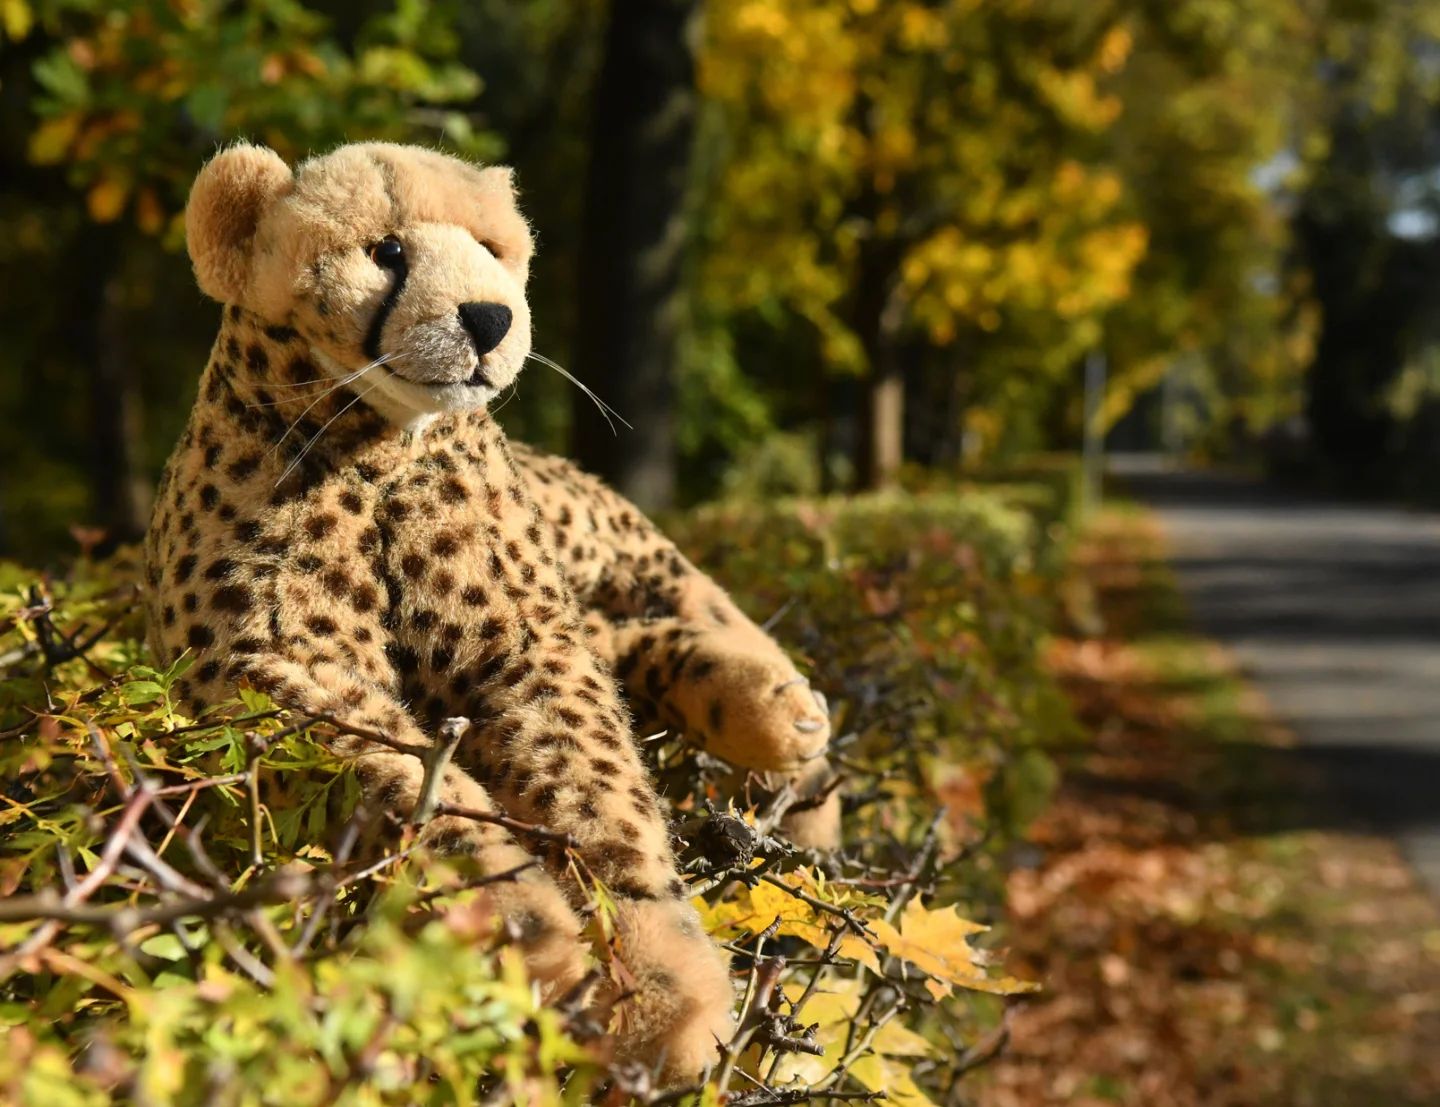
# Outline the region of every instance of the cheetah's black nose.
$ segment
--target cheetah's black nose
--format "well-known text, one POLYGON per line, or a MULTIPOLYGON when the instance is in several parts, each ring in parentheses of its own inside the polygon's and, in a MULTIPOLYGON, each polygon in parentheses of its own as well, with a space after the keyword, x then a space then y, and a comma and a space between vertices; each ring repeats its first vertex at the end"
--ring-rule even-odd
POLYGON ((462 324, 471 336, 479 355, 483 356, 496 348, 507 334, 512 322, 512 312, 506 305, 492 302, 468 302, 459 305, 458 311, 462 324))

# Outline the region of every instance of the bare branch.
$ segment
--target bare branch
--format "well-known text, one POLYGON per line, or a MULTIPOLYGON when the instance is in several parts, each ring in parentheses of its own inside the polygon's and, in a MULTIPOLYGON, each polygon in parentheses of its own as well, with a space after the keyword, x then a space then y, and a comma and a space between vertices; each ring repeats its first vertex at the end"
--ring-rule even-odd
POLYGON ((420 795, 412 816, 412 823, 422 827, 435 813, 439 800, 439 794, 446 770, 459 744, 469 729, 470 721, 462 716, 444 719, 438 730, 438 740, 424 758, 424 774, 420 795))
POLYGON ((434 815, 456 817, 499 826, 518 834, 544 841, 554 842, 568 850, 575 848, 576 842, 572 836, 534 824, 524 822, 496 812, 491 812, 445 803, 438 803, 434 815))

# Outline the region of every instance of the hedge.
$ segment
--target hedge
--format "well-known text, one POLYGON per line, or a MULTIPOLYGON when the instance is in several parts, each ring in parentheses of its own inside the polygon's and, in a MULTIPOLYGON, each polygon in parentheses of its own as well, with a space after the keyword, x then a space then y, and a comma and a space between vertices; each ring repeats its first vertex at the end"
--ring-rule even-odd
MULTIPOLYGON (((289 715, 253 689, 201 719, 184 715, 169 693, 189 659, 159 670, 143 648, 133 552, 44 573, 0 563, 0 757, 6 786, 0 821, 0 1025, 0 1100, 20 1104, 366 1104, 780 1102, 886 1097, 904 1105, 946 1101, 952 1086, 996 1049, 1004 998, 1033 986, 1006 976, 982 924, 998 917, 1004 858, 1048 796, 1054 772, 1040 748, 1072 725, 1042 661, 1066 512, 1035 485, 701 509, 673 522, 678 539, 801 656, 835 707, 836 757, 845 770, 845 848, 827 856, 794 849, 776 829, 788 797, 769 794, 670 735, 649 743, 706 925, 732 951, 741 1028, 703 1087, 658 1090, 643 1071, 609 1064, 607 1029, 575 1005, 541 1006, 488 900, 487 879, 418 852, 411 827, 392 826, 363 806, 350 769, 329 752, 330 725, 289 715)), ((589 935, 600 972, 610 963, 607 895, 596 886, 589 935)))

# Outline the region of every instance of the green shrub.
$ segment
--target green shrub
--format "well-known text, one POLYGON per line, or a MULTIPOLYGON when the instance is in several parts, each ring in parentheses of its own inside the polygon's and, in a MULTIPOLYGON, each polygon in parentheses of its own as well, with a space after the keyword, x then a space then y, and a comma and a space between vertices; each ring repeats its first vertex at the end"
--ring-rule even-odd
MULTIPOLYGON (((1048 799, 1052 771, 1037 747, 1070 729, 1067 707, 1042 664, 1041 647, 1055 616, 1054 579, 1065 534, 1063 526, 1015 506, 1015 491, 955 490, 792 501, 766 506, 720 505, 697 510, 670 529, 696 561, 709 567, 750 613, 774 621, 777 635, 809 658, 818 686, 839 697, 835 748, 878 772, 865 806, 854 805, 849 822, 857 841, 871 841, 868 830, 908 825, 947 801, 952 809, 943 832, 955 849, 983 837, 999 854, 1048 799), (956 789, 972 789, 973 812, 958 812, 956 789)), ((975 880, 997 876, 988 858, 977 856, 954 872, 954 895, 975 904, 975 880)), ((975 909, 995 905, 994 884, 975 909)))
MULTIPOLYGON (((182 715, 168 691, 188 661, 157 671, 139 643, 134 563, 125 555, 100 565, 81 560, 58 578, 0 566, 0 769, 7 784, 0 816, 0 1014, 0 1101, 27 1104, 553 1103, 659 1101, 643 1074, 609 1065, 607 1035, 576 1006, 539 1005, 487 897, 488 879, 417 852, 414 831, 367 811, 347 766, 329 753, 330 724, 290 716, 250 689, 202 720, 182 715)), ((847 848, 826 857, 793 850, 774 832, 786 801, 748 780, 731 815, 732 773, 673 737, 649 745, 674 806, 685 859, 707 926, 734 951, 737 982, 744 982, 741 1031, 710 1084, 690 1094, 712 1104, 722 1088, 739 1105, 776 1101, 746 1077, 766 1083, 790 1103, 829 1091, 858 1095, 881 1090, 904 1105, 942 1101, 952 1083, 983 1054, 1004 995, 1029 987, 995 972, 972 919, 996 914, 1002 851, 1045 799, 1050 772, 1036 745, 1069 725, 1039 658, 1050 615, 1045 568, 1057 532, 995 494, 944 493, 707 509, 678 523, 680 539, 807 657, 836 710, 838 756, 847 773, 847 848), (740 855, 716 856, 709 829, 721 824, 747 843, 740 855)), ((596 886, 591 935, 597 965, 608 961, 605 890, 596 886)))

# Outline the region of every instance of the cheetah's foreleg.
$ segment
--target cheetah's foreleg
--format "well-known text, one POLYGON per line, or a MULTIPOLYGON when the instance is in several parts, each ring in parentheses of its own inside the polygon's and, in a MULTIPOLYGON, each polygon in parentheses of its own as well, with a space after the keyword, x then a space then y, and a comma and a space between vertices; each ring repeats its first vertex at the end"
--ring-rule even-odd
MULTIPOLYGON (((482 875, 505 877, 488 886, 502 921, 522 952, 530 972, 547 996, 559 996, 580 981, 588 970, 580 920, 555 880, 537 861, 537 857, 504 826, 453 815, 440 815, 424 823, 419 840, 440 854, 468 857, 482 875)), ((245 676, 270 691, 277 702, 305 714, 333 718, 343 729, 331 746, 344 757, 351 758, 366 802, 403 820, 410 820, 424 787, 425 767, 422 758, 344 734, 344 725, 375 731, 377 722, 396 744, 422 749, 432 743, 399 701, 338 665, 307 666, 291 660, 260 655, 245 662, 245 676)), ((456 765, 446 768, 438 793, 440 803, 456 809, 493 813, 500 811, 484 787, 456 765)))

